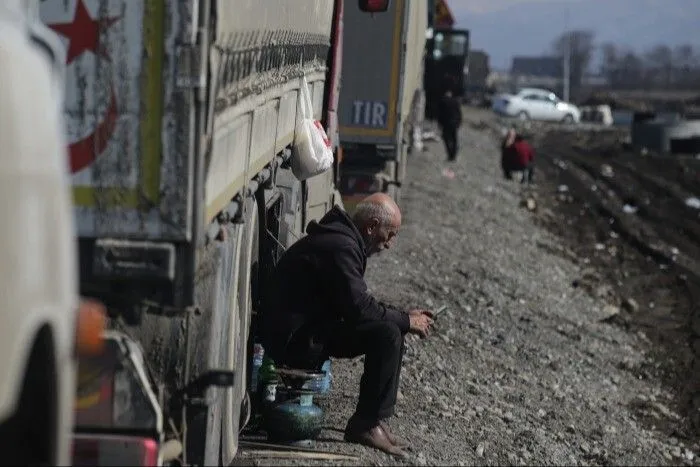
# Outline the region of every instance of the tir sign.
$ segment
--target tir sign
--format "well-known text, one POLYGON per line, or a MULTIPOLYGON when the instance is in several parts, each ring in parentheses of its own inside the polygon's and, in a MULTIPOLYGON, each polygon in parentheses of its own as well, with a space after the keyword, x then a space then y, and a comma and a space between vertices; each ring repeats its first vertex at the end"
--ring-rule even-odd
POLYGON ((390 0, 359 0, 359 6, 360 10, 364 12, 375 13, 386 12, 389 6, 390 0))

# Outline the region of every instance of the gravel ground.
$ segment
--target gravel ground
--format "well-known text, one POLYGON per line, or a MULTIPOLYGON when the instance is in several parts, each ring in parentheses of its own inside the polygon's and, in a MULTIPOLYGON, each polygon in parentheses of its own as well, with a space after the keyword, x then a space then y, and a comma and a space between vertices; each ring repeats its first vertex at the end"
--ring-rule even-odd
MULTIPOLYGON (((658 429, 655 424, 682 426, 684 418, 674 410, 674 390, 663 379, 644 369, 654 365, 653 343, 643 332, 605 323, 608 302, 571 283, 585 274, 562 241, 534 220, 531 213, 519 205, 523 195, 519 183, 501 180, 497 142, 492 132, 467 123, 460 132, 461 152, 456 163, 446 163, 441 143, 427 143, 425 152, 411 156, 401 204, 405 221, 394 249, 369 263, 368 283, 377 297, 400 306, 437 308, 446 305, 432 336, 424 341, 409 337, 396 416, 389 422, 394 432, 413 443, 407 459, 395 459, 378 451, 342 442, 342 430, 355 405, 362 361, 333 361, 333 386, 330 395, 318 402, 326 411, 327 426, 315 448, 359 456, 356 465, 469 465, 526 464, 532 465, 669 464, 700 465, 695 458, 699 446, 675 431, 658 429)), ((311 464, 310 460, 255 459, 255 464, 311 464)))

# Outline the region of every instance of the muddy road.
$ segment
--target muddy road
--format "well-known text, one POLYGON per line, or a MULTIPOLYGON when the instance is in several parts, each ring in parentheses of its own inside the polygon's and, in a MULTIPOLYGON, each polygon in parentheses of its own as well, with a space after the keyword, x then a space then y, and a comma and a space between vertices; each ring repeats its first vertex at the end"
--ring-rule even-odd
MULTIPOLYGON (((446 305, 432 336, 423 341, 409 337, 396 416, 390 422, 391 429, 412 443, 407 459, 398 459, 342 441, 342 430, 356 403, 362 360, 334 361, 332 393, 317 401, 326 411, 327 426, 315 448, 356 456, 355 460, 338 463, 362 465, 530 465, 677 464, 698 465, 698 446, 689 422, 687 399, 692 362, 689 349, 692 270, 698 257, 697 217, 685 233, 671 225, 686 225, 672 211, 669 220, 662 214, 672 208, 645 208, 644 226, 661 223, 663 227, 640 236, 647 242, 655 232, 661 241, 649 241, 664 254, 656 255, 624 237, 623 229, 610 229, 610 213, 586 196, 590 191, 585 158, 561 169, 563 159, 580 156, 574 148, 579 140, 568 134, 548 132, 537 137, 543 148, 535 189, 524 190, 516 181, 506 182, 500 175, 496 121, 487 113, 465 110, 467 120, 460 134, 461 152, 456 162, 447 164, 441 142, 426 143, 426 151, 411 157, 401 202, 405 221, 395 248, 369 263, 368 283, 375 295, 398 306, 435 308, 446 305)), ((671 197, 681 198, 694 189, 692 175, 687 185, 639 182, 671 197)), ((250 459, 242 449, 241 462, 260 464, 309 465, 313 460, 250 459)), ((645 197, 618 192, 624 204, 633 203, 640 219, 645 197)), ((612 171, 634 180, 635 175, 615 164, 612 171)))

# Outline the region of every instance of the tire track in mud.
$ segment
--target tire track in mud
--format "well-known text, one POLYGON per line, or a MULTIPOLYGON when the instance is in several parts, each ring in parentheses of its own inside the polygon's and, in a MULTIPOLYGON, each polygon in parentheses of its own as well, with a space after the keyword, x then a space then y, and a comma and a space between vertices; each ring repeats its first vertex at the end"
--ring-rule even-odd
MULTIPOLYGON (((631 161, 625 161, 612 157, 605 158, 604 163, 609 165, 613 169, 613 173, 610 177, 606 177, 601 174, 599 161, 593 162, 578 150, 574 150, 567 153, 567 160, 574 163, 577 167, 586 171, 595 181, 596 185, 602 185, 608 190, 619 194, 623 202, 638 208, 636 215, 642 218, 654 229, 659 237, 669 236, 681 243, 690 243, 700 248, 700 214, 695 210, 685 205, 685 200, 694 194, 681 188, 679 183, 672 183, 660 177, 638 170, 631 161), (683 215, 679 217, 667 214, 667 209, 672 209, 683 215), (686 238, 676 237, 677 232, 682 233, 686 238)), ((693 258, 700 258, 700 249, 686 253, 693 258)))
POLYGON ((565 162, 560 158, 551 153, 541 150, 537 153, 544 159, 559 169, 559 178, 568 189, 567 191, 584 203, 584 207, 596 214, 596 225, 599 235, 603 237, 611 230, 618 234, 621 238, 641 253, 652 258, 660 263, 669 264, 673 263, 671 248, 664 241, 662 245, 653 245, 651 239, 656 236, 647 225, 641 222, 633 222, 623 219, 623 207, 626 203, 624 198, 612 187, 606 184, 606 190, 597 189, 592 191, 591 186, 597 186, 601 183, 593 177, 586 168, 570 162, 570 159, 565 162))
MULTIPOLYGON (((628 224, 627 230, 633 232, 635 227, 639 227, 643 235, 650 238, 644 242, 649 246, 656 247, 651 239, 655 237, 664 240, 668 256, 667 260, 674 261, 674 248, 673 243, 687 247, 693 246, 692 251, 685 251, 685 257, 691 260, 700 257, 700 225, 693 224, 691 216, 683 217, 669 216, 663 207, 657 207, 652 203, 648 191, 640 191, 631 187, 648 186, 648 178, 627 168, 627 180, 620 180, 622 177, 619 171, 621 164, 614 164, 617 169, 612 177, 608 178, 599 176, 599 170, 593 164, 579 156, 568 158, 580 169, 586 172, 598 189, 615 199, 617 207, 621 211, 626 204, 636 210, 634 214, 640 221, 628 220, 621 216, 615 216, 616 221, 623 225, 628 224)), ((686 266, 697 276, 700 269, 695 260, 691 264, 686 266)), ((682 206, 683 200, 678 199, 678 204, 682 206)), ((631 220, 635 217, 626 216, 631 220)), ((670 201, 676 201, 673 197, 670 201)))
MULTIPOLYGON (((700 431, 700 222, 697 212, 683 205, 685 199, 693 194, 685 190, 693 187, 681 181, 674 183, 655 174, 644 173, 631 162, 608 157, 591 157, 574 147, 552 143, 558 139, 544 136, 538 149, 539 163, 545 172, 553 173, 557 183, 567 185, 568 189, 563 196, 568 198, 569 204, 581 203, 580 216, 585 212, 594 225, 596 238, 603 243, 613 234, 649 261, 658 265, 657 273, 652 273, 643 281, 635 281, 634 274, 626 281, 618 282, 618 288, 658 297, 669 316, 658 313, 642 313, 613 321, 627 328, 641 327, 651 329, 657 343, 666 356, 678 364, 678 368, 665 368, 669 384, 676 387, 679 407, 686 414, 695 432, 700 431), (612 176, 605 177, 601 172, 601 164, 608 164, 613 170, 612 176), (634 206, 638 209, 633 213, 623 212, 625 204, 634 206), (677 204, 670 211, 669 203, 677 204)), ((633 270, 638 268, 629 259, 620 261, 620 268, 630 264, 633 270)))

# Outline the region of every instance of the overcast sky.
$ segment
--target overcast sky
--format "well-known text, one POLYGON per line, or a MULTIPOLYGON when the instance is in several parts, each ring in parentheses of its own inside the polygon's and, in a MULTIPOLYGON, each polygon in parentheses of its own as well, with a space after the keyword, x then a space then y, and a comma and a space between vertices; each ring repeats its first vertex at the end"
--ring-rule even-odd
POLYGON ((595 30, 598 43, 610 41, 641 50, 659 43, 674 45, 681 43, 691 43, 700 50, 700 0, 447 0, 457 21, 457 26, 471 30, 472 48, 484 50, 491 55, 492 65, 499 68, 509 68, 513 55, 538 55, 548 51, 554 38, 566 29, 577 28, 595 30))

